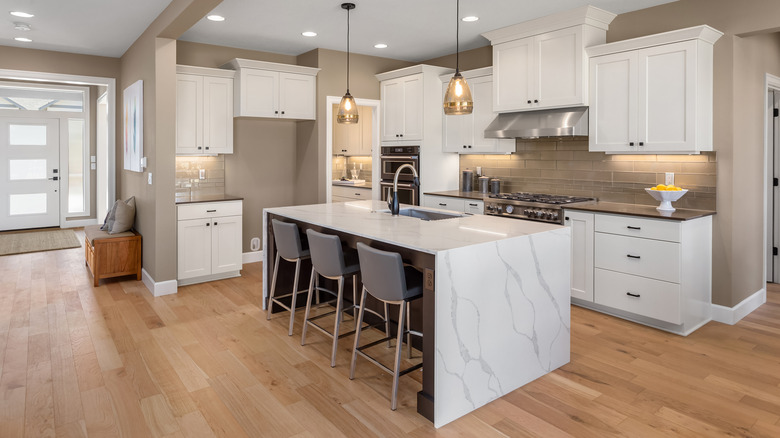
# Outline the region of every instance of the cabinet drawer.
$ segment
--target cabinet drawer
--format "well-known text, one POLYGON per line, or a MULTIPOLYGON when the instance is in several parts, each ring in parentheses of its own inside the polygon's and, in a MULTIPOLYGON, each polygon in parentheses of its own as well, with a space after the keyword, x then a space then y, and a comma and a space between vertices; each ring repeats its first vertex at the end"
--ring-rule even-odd
POLYGON ((634 216, 597 214, 595 220, 595 231, 599 232, 615 234, 676 242, 680 242, 681 226, 679 222, 675 221, 660 220, 639 218, 634 216))
POLYGON ((339 186, 334 185, 332 188, 332 197, 347 198, 351 200, 360 199, 371 199, 371 188, 362 188, 339 186))
POLYGON ((181 205, 177 206, 178 221, 184 220, 222 216, 237 216, 242 215, 242 201, 228 201, 226 202, 214 202, 196 203, 181 205))
POLYGON ((681 297, 679 285, 662 281, 600 269, 595 269, 595 302, 602 305, 675 324, 681 324, 681 297))
POLYGON ((464 202, 464 212, 471 214, 480 214, 480 215, 484 213, 484 202, 470 199, 466 199, 464 202))
POLYGON ((464 200, 459 198, 455 198, 443 196, 425 195, 424 202, 424 207, 435 208, 460 212, 464 212, 464 200))
POLYGON ((680 282, 680 246, 676 243, 596 232, 595 237, 595 267, 676 283, 680 282))

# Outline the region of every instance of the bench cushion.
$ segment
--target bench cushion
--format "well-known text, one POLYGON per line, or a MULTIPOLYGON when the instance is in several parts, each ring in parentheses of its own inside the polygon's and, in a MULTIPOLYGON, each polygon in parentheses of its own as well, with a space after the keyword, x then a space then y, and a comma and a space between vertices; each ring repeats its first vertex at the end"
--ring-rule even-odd
POLYGON ((136 234, 132 231, 128 231, 120 233, 114 234, 110 234, 106 231, 101 230, 101 225, 93 225, 85 227, 85 235, 90 245, 94 245, 95 240, 115 238, 124 237, 130 237, 136 234))

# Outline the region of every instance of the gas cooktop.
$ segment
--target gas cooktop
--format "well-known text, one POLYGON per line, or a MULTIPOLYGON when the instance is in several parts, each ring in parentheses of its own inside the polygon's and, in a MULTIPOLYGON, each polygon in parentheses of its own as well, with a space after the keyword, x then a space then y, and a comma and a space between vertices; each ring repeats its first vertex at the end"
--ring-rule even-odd
POLYGON ((490 215, 545 222, 563 224, 565 219, 562 210, 565 206, 577 203, 590 203, 595 202, 596 198, 517 192, 515 193, 503 193, 489 196, 485 201, 485 214, 490 215))
POLYGON ((577 197, 561 195, 541 194, 518 192, 513 193, 504 193, 488 196, 491 198, 502 200, 522 201, 555 205, 560 205, 581 202, 594 201, 596 198, 577 197))

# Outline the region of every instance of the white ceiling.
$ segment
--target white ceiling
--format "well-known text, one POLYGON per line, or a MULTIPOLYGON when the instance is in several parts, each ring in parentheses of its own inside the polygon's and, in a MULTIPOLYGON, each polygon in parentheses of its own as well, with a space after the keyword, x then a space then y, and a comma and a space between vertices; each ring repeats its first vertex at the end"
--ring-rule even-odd
MULTIPOLYGON (((0 45, 4 45, 116 57, 120 57, 168 4, 169 0, 0 0, 3 20, 0 24, 0 45), (13 10, 20 10, 37 15, 28 19, 16 18, 7 13, 13 10), (33 29, 26 32, 14 30, 13 22, 27 22, 33 29), (33 39, 32 44, 13 41, 16 35, 33 39)), ((183 40, 293 55, 297 55, 316 48, 346 50, 346 12, 340 8, 341 0, 225 0, 212 12, 227 17, 225 22, 214 22, 203 19, 182 36, 183 40), (314 30, 319 36, 312 38, 302 37, 301 31, 314 30)), ((352 0, 358 7, 351 12, 351 48, 353 52, 416 62, 455 52, 455 0, 352 0), (380 50, 372 46, 380 41, 390 46, 380 50)), ((461 0, 461 16, 476 15, 480 20, 470 23, 460 22, 461 51, 488 45, 480 33, 588 4, 619 14, 674 1, 666 0, 461 0)))

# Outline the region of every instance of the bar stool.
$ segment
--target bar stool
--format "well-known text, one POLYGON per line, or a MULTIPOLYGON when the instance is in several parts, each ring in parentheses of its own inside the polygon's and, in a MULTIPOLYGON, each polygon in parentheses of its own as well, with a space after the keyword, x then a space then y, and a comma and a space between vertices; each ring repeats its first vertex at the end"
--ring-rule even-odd
POLYGON ((386 304, 398 304, 400 308, 399 314, 394 365, 392 370, 367 354, 363 350, 392 339, 389 335, 383 339, 359 346, 361 330, 356 333, 351 362, 350 379, 354 379, 354 375, 357 357, 358 353, 393 376, 393 384, 391 404, 391 409, 396 410, 399 377, 422 367, 422 363, 414 365, 404 370, 400 370, 403 337, 405 333, 422 337, 422 333, 405 329, 403 322, 408 314, 409 303, 413 300, 422 297, 423 287, 422 273, 411 267, 405 267, 399 253, 382 251, 359 242, 357 247, 363 280, 363 287, 361 297, 357 327, 361 326, 364 314, 367 293, 386 304))
POLYGON ((344 254, 339 236, 320 233, 311 229, 307 229, 307 235, 310 247, 312 262, 312 269, 301 341, 301 345, 305 345, 305 338, 309 324, 333 339, 331 359, 331 367, 335 367, 338 339, 353 334, 354 330, 340 335, 340 325, 344 312, 357 308, 357 274, 360 270, 356 254, 353 250, 344 254), (325 292, 333 296, 331 300, 319 303, 318 307, 336 302, 336 310, 310 317, 313 292, 325 292), (353 280, 353 305, 344 309, 343 300, 343 293, 345 277, 352 274, 353 280), (315 320, 332 314, 336 314, 333 332, 329 331, 316 323, 315 320), (338 291, 334 292, 319 285, 319 276, 329 279, 338 281, 338 291))
POLYGON ((276 219, 272 219, 272 224, 277 253, 275 258, 275 262, 267 310, 267 320, 271 320, 272 307, 274 302, 290 312, 290 319, 289 323, 288 336, 293 335, 293 330, 295 310, 295 305, 298 293, 308 291, 308 289, 298 290, 298 286, 301 261, 310 258, 310 251, 307 249, 303 249, 298 228, 296 224, 283 222, 276 219), (278 297, 275 294, 280 258, 286 261, 295 263, 295 274, 292 292, 278 297), (291 304, 289 307, 281 302, 280 299, 292 297, 291 304))

